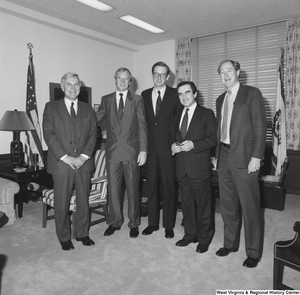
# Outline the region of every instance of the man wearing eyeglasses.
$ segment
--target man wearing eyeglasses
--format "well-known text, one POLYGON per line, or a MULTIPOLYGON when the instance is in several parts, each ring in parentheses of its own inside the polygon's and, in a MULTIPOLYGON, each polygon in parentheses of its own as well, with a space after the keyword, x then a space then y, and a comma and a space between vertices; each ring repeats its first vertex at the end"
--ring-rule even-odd
POLYGON ((101 98, 101 104, 96 114, 97 120, 101 123, 105 118, 107 129, 106 152, 108 180, 109 226, 103 236, 110 236, 116 231, 120 229, 124 221, 123 212, 122 184, 124 176, 128 200, 128 226, 130 230, 129 234, 131 238, 135 238, 139 236, 140 212, 139 184, 140 176, 140 166, 145 164, 147 156, 147 130, 143 99, 139 96, 131 93, 128 89, 132 81, 132 76, 130 72, 127 68, 121 68, 116 71, 114 78, 115 78, 116 91, 101 98))
POLYGON ((183 108, 178 98, 176 89, 169 87, 166 83, 170 76, 170 69, 168 65, 161 61, 154 64, 152 68, 152 75, 154 86, 142 92, 142 97, 144 98, 146 118, 148 130, 148 159, 146 163, 146 169, 148 208, 148 225, 141 234, 146 235, 150 235, 155 231, 159 230, 160 200, 162 200, 163 212, 163 220, 162 224, 165 229, 165 238, 174 238, 174 233, 173 229, 175 224, 176 212, 175 174, 175 165, 174 158, 168 145, 168 139, 171 126, 171 118, 177 111, 183 108), (161 190, 162 195, 158 194, 161 190))

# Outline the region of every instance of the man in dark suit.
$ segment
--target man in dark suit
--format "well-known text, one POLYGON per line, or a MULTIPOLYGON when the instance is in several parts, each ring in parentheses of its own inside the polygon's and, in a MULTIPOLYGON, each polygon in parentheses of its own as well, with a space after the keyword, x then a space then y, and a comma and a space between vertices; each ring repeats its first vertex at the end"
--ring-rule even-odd
POLYGON ((140 213, 139 183, 140 179, 140 166, 145 164, 147 156, 147 129, 145 117, 144 102, 140 96, 132 94, 128 89, 132 80, 132 76, 129 70, 125 68, 121 68, 116 71, 115 76, 116 91, 101 98, 101 104, 96 114, 99 123, 106 119, 107 136, 106 143, 106 151, 108 178, 109 226, 103 235, 108 236, 112 235, 115 231, 120 229, 124 221, 122 203, 122 183, 124 175, 128 200, 128 213, 130 233, 130 237, 135 238, 139 235, 140 213))
POLYGON ((152 68, 152 72, 154 87, 148 89, 142 92, 145 104, 146 118, 148 130, 148 141, 149 145, 148 152, 148 159, 146 163, 147 196, 148 218, 148 226, 143 230, 142 235, 149 235, 159 229, 160 203, 160 197, 162 197, 163 213, 163 226, 165 229, 165 238, 174 238, 174 233, 173 229, 175 225, 176 213, 175 173, 175 163, 168 145, 168 138, 171 126, 171 119, 173 114, 178 110, 182 108, 178 98, 176 89, 167 86, 166 83, 169 78, 170 72, 168 65, 163 62, 156 62, 152 68), (159 195, 159 186, 161 178, 162 196, 159 195))
POLYGON ((244 222, 245 242, 247 259, 242 264, 247 267, 256 267, 260 259, 262 247, 262 226, 260 212, 260 196, 258 178, 261 161, 264 157, 266 130, 266 121, 264 103, 263 97, 259 89, 252 87, 240 84, 238 79, 240 72, 240 63, 230 60, 225 60, 219 65, 218 70, 222 82, 226 88, 226 92, 219 96, 216 103, 218 126, 218 148, 216 154, 220 193, 220 207, 222 216, 224 223, 224 247, 220 248, 215 254, 219 256, 226 256, 231 252, 235 252, 239 249, 240 233, 243 218, 244 222))
POLYGON ((77 207, 73 217, 74 219, 74 229, 76 240, 81 242, 86 246, 90 246, 95 244, 88 235, 89 227, 89 205, 88 200, 90 189, 90 182, 94 166, 94 162, 91 158, 95 147, 97 134, 96 125, 96 117, 93 109, 89 104, 78 101, 81 83, 77 74, 73 73, 66 73, 61 80, 61 87, 65 94, 65 98, 61 100, 50 102, 46 104, 43 116, 43 132, 45 141, 48 147, 48 158, 47 171, 52 175, 54 183, 54 204, 56 232, 63 250, 68 250, 75 249, 71 241, 70 222, 68 214, 73 185, 75 185, 77 207))
POLYGON ((217 122, 213 111, 200 106, 196 101, 197 95, 197 90, 195 84, 189 81, 182 81, 177 87, 178 95, 181 103, 184 107, 183 111, 178 112, 174 117, 173 124, 173 131, 170 140, 171 149, 176 159, 176 174, 178 179, 184 223, 184 237, 176 243, 176 246, 183 247, 188 245, 193 242, 198 242, 196 250, 199 253, 205 253, 208 249, 214 234, 214 218, 211 199, 211 185, 212 167, 210 153, 210 149, 217 145, 217 122))

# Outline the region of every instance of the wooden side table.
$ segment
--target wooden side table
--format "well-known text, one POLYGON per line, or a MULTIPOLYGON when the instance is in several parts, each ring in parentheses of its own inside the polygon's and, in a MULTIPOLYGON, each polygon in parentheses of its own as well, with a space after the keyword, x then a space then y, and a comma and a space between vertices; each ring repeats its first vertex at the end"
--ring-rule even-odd
POLYGON ((32 168, 34 167, 27 168, 25 171, 19 172, 14 171, 12 167, 6 167, 4 168, 0 168, 0 177, 2 177, 14 181, 19 184, 20 188, 19 192, 15 197, 15 202, 18 206, 18 216, 20 219, 23 215, 23 202, 29 202, 32 198, 32 191, 28 191, 28 183, 33 182, 46 187, 49 188, 53 187, 52 175, 48 174, 45 168, 37 169, 32 168))

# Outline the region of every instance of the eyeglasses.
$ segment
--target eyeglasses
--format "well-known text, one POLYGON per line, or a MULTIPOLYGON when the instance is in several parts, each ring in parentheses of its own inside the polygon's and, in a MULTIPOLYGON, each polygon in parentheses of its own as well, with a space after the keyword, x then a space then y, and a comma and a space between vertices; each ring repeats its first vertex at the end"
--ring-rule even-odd
POLYGON ((159 78, 159 77, 163 79, 166 79, 167 75, 168 74, 162 73, 160 73, 160 74, 156 72, 154 72, 153 75, 154 78, 159 78))

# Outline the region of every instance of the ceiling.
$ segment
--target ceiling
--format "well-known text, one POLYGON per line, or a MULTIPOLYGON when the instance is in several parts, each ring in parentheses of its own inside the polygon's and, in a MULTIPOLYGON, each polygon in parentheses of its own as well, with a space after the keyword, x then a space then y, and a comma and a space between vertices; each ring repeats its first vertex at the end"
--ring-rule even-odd
POLYGON ((139 46, 175 39, 180 39, 207 35, 249 27, 288 19, 293 17, 300 16, 300 0, 103 0, 101 1, 114 7, 114 10, 104 13, 84 5, 74 0, 5 0, 7 1, 49 16, 75 24, 139 46), (130 14, 164 30, 166 33, 158 34, 151 33, 120 20, 119 16, 130 14))

